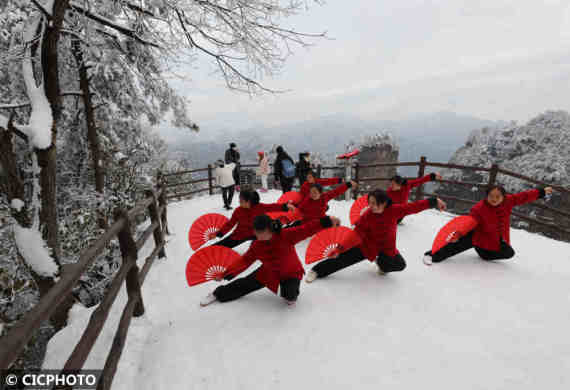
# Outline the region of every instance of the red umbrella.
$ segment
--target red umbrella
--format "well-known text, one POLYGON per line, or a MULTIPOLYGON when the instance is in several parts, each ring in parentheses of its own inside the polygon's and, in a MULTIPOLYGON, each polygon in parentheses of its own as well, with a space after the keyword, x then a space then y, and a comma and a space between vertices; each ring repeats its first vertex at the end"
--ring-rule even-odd
POLYGON ((473 217, 469 216, 458 216, 453 219, 440 229, 433 243, 432 248, 432 255, 453 240, 455 237, 458 238, 467 234, 474 229, 477 225, 477 221, 473 217))
POLYGON ((228 218, 223 215, 215 213, 210 213, 202 216, 195 220, 189 231, 188 237, 191 248, 195 251, 207 242, 209 241, 209 235, 212 233, 217 233, 228 220, 228 218))
POLYGON ((347 227, 340 226, 326 229, 320 232, 311 239, 306 252, 305 261, 306 264, 310 264, 327 258, 333 257, 347 250, 359 245, 361 242, 360 236, 352 230, 347 227))
POLYGON ((202 249, 193 254, 188 261, 186 267, 186 277, 188 285, 192 286, 206 282, 210 280, 215 280, 238 271, 243 268, 244 264, 241 255, 235 251, 229 248, 221 246, 213 245, 202 249))
POLYGON ((297 204, 300 203, 303 199, 302 194, 299 192, 294 191, 290 191, 285 193, 277 200, 277 203, 282 204, 288 203, 291 200, 293 204, 297 204))
POLYGON ((356 200, 351 207, 350 212, 350 221, 353 226, 363 214, 369 209, 368 202, 368 197, 367 195, 363 195, 356 200))

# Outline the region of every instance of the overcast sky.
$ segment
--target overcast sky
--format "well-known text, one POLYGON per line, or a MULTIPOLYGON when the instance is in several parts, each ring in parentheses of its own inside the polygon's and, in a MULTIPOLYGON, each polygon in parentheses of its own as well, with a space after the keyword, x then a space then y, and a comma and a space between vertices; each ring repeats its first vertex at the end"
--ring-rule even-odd
POLYGON ((191 101, 191 117, 206 129, 227 125, 246 128, 259 124, 270 125, 299 121, 332 114, 344 114, 366 118, 396 119, 416 113, 450 111, 477 116, 485 119, 525 121, 547 109, 570 109, 570 2, 550 0, 435 0, 431 1, 409 0, 329 0, 323 7, 313 6, 307 13, 290 20, 298 29, 310 32, 327 31, 332 40, 320 40, 308 50, 298 48, 278 78, 262 80, 269 88, 294 90, 284 95, 251 98, 246 95, 228 91, 219 77, 211 75, 212 65, 204 61, 196 62, 194 69, 186 69, 192 80, 178 86, 191 101))

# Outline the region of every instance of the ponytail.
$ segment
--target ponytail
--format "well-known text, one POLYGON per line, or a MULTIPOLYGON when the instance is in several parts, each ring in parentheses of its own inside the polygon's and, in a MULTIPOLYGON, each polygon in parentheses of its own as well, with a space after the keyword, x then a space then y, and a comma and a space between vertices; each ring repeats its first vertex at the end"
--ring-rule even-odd
POLYGON ((240 192, 240 199, 250 203, 252 207, 260 203, 260 197, 258 193, 256 191, 252 190, 244 190, 240 192))
POLYGON ((260 215, 255 217, 253 223, 253 227, 255 231, 263 231, 268 230, 274 233, 279 234, 282 229, 282 223, 278 220, 272 220, 269 216, 265 215, 260 215))

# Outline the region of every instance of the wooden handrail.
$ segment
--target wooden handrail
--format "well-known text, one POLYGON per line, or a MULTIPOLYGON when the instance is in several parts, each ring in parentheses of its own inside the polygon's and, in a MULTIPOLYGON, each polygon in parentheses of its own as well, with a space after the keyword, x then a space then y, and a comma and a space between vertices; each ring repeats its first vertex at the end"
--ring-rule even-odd
POLYGON ((395 163, 385 163, 365 164, 359 164, 358 167, 361 168, 385 167, 396 166, 417 166, 421 163, 419 162, 399 162, 395 163))
MULTIPOLYGON (((155 257, 165 257, 164 247, 165 243, 164 235, 168 232, 166 215, 167 209, 165 192, 166 188, 159 179, 160 192, 157 198, 155 191, 147 191, 145 198, 137 203, 129 212, 118 210, 115 216, 115 222, 88 248, 80 255, 77 263, 67 265, 59 280, 28 313, 23 316, 0 340, 0 369, 8 369, 18 357, 41 324, 50 318, 60 304, 71 292, 85 271, 90 267, 97 257, 108 245, 113 238, 118 237, 123 259, 122 264, 97 308, 92 313, 87 326, 66 363, 64 369, 78 370, 82 368, 108 317, 110 310, 116 299, 121 286, 125 283, 127 287, 128 299, 119 328, 97 388, 109 388, 116 370, 116 365, 124 344, 126 334, 125 323, 129 324, 131 316, 141 316, 144 312, 141 291, 141 286, 155 257), (130 221, 148 210, 151 217, 151 224, 136 242, 131 235, 130 221), (142 271, 139 271, 136 261, 138 251, 151 235, 154 235, 155 249, 146 259, 142 271)), ((162 177, 159 173, 158 178, 162 177)))
POLYGON ((500 168, 499 167, 498 172, 505 175, 510 176, 536 184, 543 186, 549 186, 557 190, 558 191, 568 193, 570 194, 570 189, 565 188, 561 186, 551 184, 538 180, 507 170, 500 168))

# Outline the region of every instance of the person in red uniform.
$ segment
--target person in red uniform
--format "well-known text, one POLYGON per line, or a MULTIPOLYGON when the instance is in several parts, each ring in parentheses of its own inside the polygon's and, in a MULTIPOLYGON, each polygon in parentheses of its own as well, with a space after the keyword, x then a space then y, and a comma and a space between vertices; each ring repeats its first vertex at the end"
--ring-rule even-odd
POLYGON ((451 242, 433 254, 429 251, 424 254, 424 263, 430 265, 434 262, 440 262, 448 258, 472 248, 478 253, 479 257, 485 260, 500 260, 512 258, 515 253, 510 243, 510 217, 515 206, 529 203, 552 193, 552 188, 535 189, 514 194, 507 194, 503 186, 495 185, 487 189, 487 197, 473 206, 469 215, 477 219, 477 225, 475 229, 462 237, 456 236, 451 242))
POLYGON ((298 298, 300 283, 305 272, 294 245, 326 228, 339 225, 340 221, 333 217, 325 217, 318 220, 314 220, 299 227, 282 230, 280 221, 272 219, 266 215, 256 216, 253 223, 256 239, 248 250, 243 256, 245 266, 232 275, 225 275, 224 279, 230 280, 245 270, 256 260, 260 260, 262 265, 246 277, 237 279, 228 284, 219 287, 202 299, 201 306, 205 306, 216 301, 223 302, 232 301, 267 286, 276 295, 280 289, 280 296, 285 299, 288 304, 294 304, 298 298))
POLYGON ((407 264, 396 247, 397 220, 407 215, 417 213, 432 207, 436 207, 440 210, 445 210, 446 206, 440 198, 432 198, 411 203, 401 204, 394 204, 385 191, 377 189, 368 194, 369 208, 356 223, 355 231, 360 237, 362 241, 360 245, 342 253, 337 257, 324 260, 314 266, 307 276, 306 282, 310 283, 316 279, 325 277, 333 273, 366 259, 376 263, 380 274, 404 270, 407 264))
POLYGON ((255 191, 248 190, 240 192, 240 206, 233 213, 229 221, 223 225, 217 233, 212 233, 210 239, 217 237, 222 237, 228 233, 235 226, 237 226, 230 236, 214 244, 231 248, 239 245, 247 241, 254 240, 255 236, 253 230, 253 221, 255 217, 269 212, 273 212, 295 210, 294 206, 290 204, 267 204, 259 203, 260 199, 259 194, 255 191))
MULTIPOLYGON (((437 180, 441 180, 442 176, 438 173, 432 173, 420 178, 408 180, 398 175, 393 176, 389 187, 387 190, 387 195, 389 196, 393 203, 402 204, 408 203, 409 196, 412 189, 421 185, 427 182, 437 180)), ((402 222, 403 218, 398 220, 398 224, 402 222)))
POLYGON ((319 218, 324 217, 328 208, 328 202, 338 196, 346 192, 350 188, 357 188, 357 182, 352 181, 339 186, 332 190, 323 193, 322 186, 317 183, 312 184, 310 188, 310 195, 303 200, 297 207, 303 216, 302 221, 297 221, 297 225, 319 218))
POLYGON ((310 195, 311 186, 314 184, 318 184, 324 187, 326 186, 330 186, 342 183, 343 179, 341 178, 317 178, 313 170, 307 171, 306 181, 301 185, 300 192, 304 200, 306 198, 310 195))

